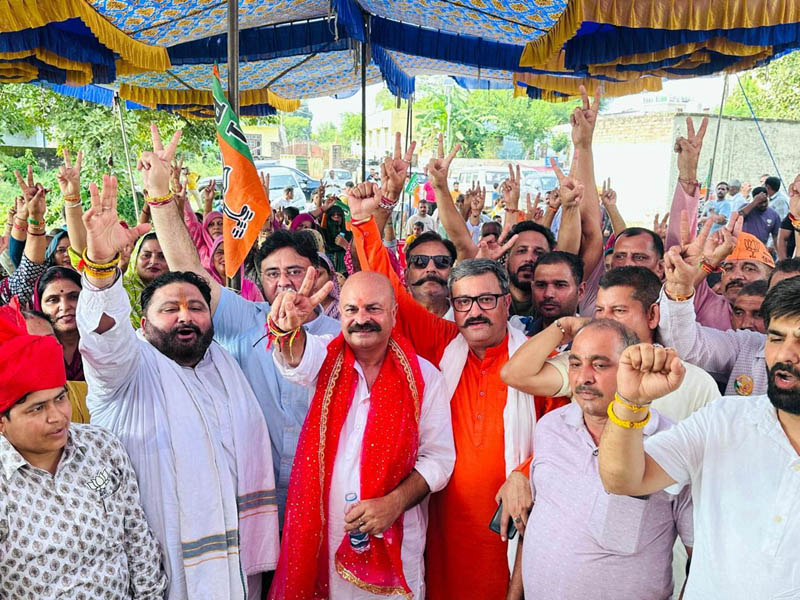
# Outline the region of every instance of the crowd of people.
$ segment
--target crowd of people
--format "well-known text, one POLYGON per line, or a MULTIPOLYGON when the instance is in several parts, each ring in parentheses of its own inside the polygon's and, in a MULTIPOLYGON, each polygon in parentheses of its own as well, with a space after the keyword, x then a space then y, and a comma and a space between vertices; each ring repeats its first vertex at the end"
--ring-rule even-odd
POLYGON ((426 170, 430 190, 406 223, 395 218, 416 145, 402 150, 400 133, 378 176, 346 188, 343 198, 320 190, 309 213, 277 201, 241 271, 241 290, 226 287, 222 213, 214 210, 214 181, 199 194, 176 160, 181 131, 165 145, 154 125, 151 148, 137 160, 147 201, 136 225, 119 220, 115 177, 88 184, 89 208, 83 211, 80 155, 65 154, 58 178, 66 227, 46 232, 47 194, 28 168, 8 223, 1 263, 7 274, 0 284, 0 584, 3 597, 204 600, 405 597, 419 599, 737 599, 798 597, 800 530, 800 260, 793 255, 800 228, 800 174, 782 196, 780 179, 766 175, 760 188, 720 182, 714 199, 702 207, 696 170, 708 119, 675 141, 678 177, 668 216, 647 227, 627 227, 609 180, 597 186, 592 146, 601 90, 571 114, 573 157, 568 176, 554 163, 559 188, 521 207, 519 167, 493 192, 497 219, 488 212, 485 189, 451 190, 451 164, 460 148, 439 145, 426 170))

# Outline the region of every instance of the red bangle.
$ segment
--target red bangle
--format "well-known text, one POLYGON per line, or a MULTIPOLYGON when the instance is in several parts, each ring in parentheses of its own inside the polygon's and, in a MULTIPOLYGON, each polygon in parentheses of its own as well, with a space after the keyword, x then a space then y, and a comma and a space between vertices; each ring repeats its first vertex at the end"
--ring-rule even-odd
POLYGON ((19 230, 17 231, 26 232, 28 231, 27 226, 25 227, 23 227, 17 224, 17 223, 13 223, 13 228, 19 230))
POLYGON ((725 271, 721 267, 717 266, 718 267, 713 267, 710 263, 704 260, 700 264, 702 270, 709 274, 718 273, 722 273, 725 271))

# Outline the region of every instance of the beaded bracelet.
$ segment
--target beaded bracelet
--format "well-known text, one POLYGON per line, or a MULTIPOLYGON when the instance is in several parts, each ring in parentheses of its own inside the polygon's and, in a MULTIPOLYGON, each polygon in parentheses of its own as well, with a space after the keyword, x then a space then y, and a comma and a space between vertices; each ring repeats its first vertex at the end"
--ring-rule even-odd
POLYGON ((383 209, 388 210, 392 210, 395 206, 399 200, 399 198, 393 201, 383 194, 379 202, 378 206, 383 209))
POLYGON ((623 420, 616 416, 613 410, 614 402, 608 404, 607 413, 610 421, 620 427, 628 429, 641 429, 646 426, 650 419, 651 414, 648 410, 646 417, 641 421, 636 422, 632 421, 623 420))

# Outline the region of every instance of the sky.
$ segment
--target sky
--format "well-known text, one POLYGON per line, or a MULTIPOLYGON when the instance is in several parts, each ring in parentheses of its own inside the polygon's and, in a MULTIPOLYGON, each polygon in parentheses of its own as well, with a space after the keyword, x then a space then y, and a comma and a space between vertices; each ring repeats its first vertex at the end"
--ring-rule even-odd
MULTIPOLYGON (((723 79, 720 75, 710 77, 682 80, 664 80, 662 91, 655 94, 681 98, 689 98, 697 106, 691 110, 699 112, 705 109, 714 109, 719 106, 722 91, 723 79)), ((346 99, 336 99, 331 97, 319 98, 309 100, 309 107, 313 115, 312 124, 312 129, 316 131, 322 123, 327 122, 339 123, 344 112, 361 112, 361 91, 346 99)), ((643 94, 637 94, 615 99, 610 102, 607 110, 614 112, 619 112, 627 110, 634 110, 641 106, 643 94)), ((376 84, 367 87, 367 115, 374 108, 375 98, 379 91, 383 88, 383 84, 376 84)), ((735 84, 735 79, 731 79, 731 85, 735 84)))

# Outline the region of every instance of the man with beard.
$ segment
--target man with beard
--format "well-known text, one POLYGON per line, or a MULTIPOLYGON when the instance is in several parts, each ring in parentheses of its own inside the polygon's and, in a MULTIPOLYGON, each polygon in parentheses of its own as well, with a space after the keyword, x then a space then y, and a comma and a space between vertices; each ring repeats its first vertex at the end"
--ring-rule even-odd
POLYGON ((534 278, 534 268, 538 260, 547 253, 552 251, 555 246, 555 239, 550 230, 537 223, 530 221, 523 221, 512 227, 505 241, 516 235, 517 239, 507 254, 506 267, 508 271, 512 301, 509 314, 521 316, 534 316, 536 313, 531 286, 534 278))
POLYGON ((549 326, 558 318, 576 315, 579 303, 583 296, 586 284, 583 280, 583 262, 579 256, 564 251, 554 251, 542 256, 534 265, 532 288, 532 298, 538 317, 534 319, 530 317, 512 317, 511 323, 518 319, 524 327, 527 336, 532 336, 549 326))
POLYGON ((715 233, 720 228, 726 224, 731 215, 732 209, 732 204, 730 200, 726 200, 729 188, 728 184, 724 181, 718 183, 716 187, 716 197, 715 201, 709 201, 704 207, 702 217, 712 219, 713 223, 711 233, 715 233))
POLYGON ((417 355, 410 342, 395 327, 397 308, 392 287, 386 276, 370 272, 355 273, 344 284, 340 297, 342 332, 338 337, 308 335, 302 327, 308 314, 327 292, 324 288, 311 296, 312 268, 299 290, 282 292, 273 304, 269 325, 276 349, 272 357, 285 377, 310 389, 310 410, 302 431, 292 475, 279 565, 269 597, 274 599, 316 597, 358 599, 377 598, 376 589, 421 599, 425 595, 423 556, 427 519, 427 495, 442 489, 451 475, 455 459, 449 408, 441 373, 430 363, 417 355), (367 533, 366 548, 353 549, 353 539, 367 533))
POLYGON ((650 417, 648 406, 655 399, 677 388, 683 375, 679 360, 665 349, 646 345, 629 347, 623 355, 618 372, 617 396, 609 409, 609 422, 599 445, 599 471, 608 493, 644 498, 668 487, 674 490, 691 483, 693 492, 695 545, 684 600, 712 598, 740 599, 796 597, 800 584, 800 573, 797 568, 797 549, 800 545, 800 308, 800 278, 791 278, 776 285, 767 295, 762 308, 768 334, 764 351, 768 382, 766 395, 757 395, 744 402, 739 398, 721 398, 670 429, 643 440, 642 431, 650 417))
POLYGON ((453 243, 449 240, 444 239, 435 232, 424 232, 405 248, 407 266, 405 272, 405 277, 408 288, 415 300, 433 314, 451 321, 454 320, 453 310, 450 304, 447 280, 456 258, 456 249, 453 243))
MULTIPOLYGON (((725 395, 761 395, 767 390, 767 380, 764 367, 764 353, 765 335, 756 331, 728 329, 724 331, 703 326, 696 320, 694 306, 690 300, 694 294, 694 282, 701 270, 700 266, 681 254, 679 247, 675 246, 665 255, 666 282, 659 301, 660 312, 658 334, 663 344, 675 348, 682 359, 704 369, 718 381, 725 384, 725 395)), ((798 271, 790 272, 783 269, 769 281, 769 290, 788 277, 800 275, 798 271)), ((750 235, 754 244, 761 244, 750 235)), ((789 264, 784 268, 791 269, 793 265, 789 264)))
MULTIPOLYGON (((317 274, 325 272, 312 233, 277 230, 267 236, 254 252, 254 266, 260 279, 261 287, 266 302, 251 302, 217 282, 202 265, 198 252, 182 220, 170 205, 152 207, 152 218, 168 263, 173 270, 192 272, 205 280, 210 287, 210 304, 215 340, 233 355, 249 381, 269 430, 274 477, 276 482, 279 517, 282 521, 291 470, 300 432, 308 410, 307 388, 287 381, 277 370, 271 356, 272 350, 264 333, 270 306, 280 292, 298 290, 309 267, 315 267, 317 274)), ((308 332, 317 335, 337 335, 340 330, 339 321, 326 316, 318 309, 310 314, 305 326, 308 332)), ((159 179, 156 172, 150 178, 159 179)))
POLYGON ((753 235, 742 232, 738 236, 735 248, 722 262, 720 266, 723 270, 721 281, 721 288, 727 300, 732 304, 739 292, 745 284, 754 281, 767 280, 775 264, 773 259, 764 244, 753 235))
MULTIPOLYGON (((143 507, 163 551, 170 582, 169 600, 260 598, 261 573, 275 568, 278 554, 278 513, 267 428, 249 383, 233 358, 212 339, 214 335, 210 306, 211 292, 205 280, 190 272, 170 272, 156 278, 141 294, 143 316, 138 334, 129 321, 131 308, 117 269, 119 250, 150 227, 144 224, 127 230, 120 226, 116 208, 116 195, 103 190, 102 197, 92 194, 92 207, 83 217, 87 232, 84 284, 76 310, 85 372, 90 391, 87 401, 94 422, 115 432, 127 449, 139 479, 143 507)), ((169 186, 169 166, 180 136, 178 131, 165 151, 154 129, 153 152, 142 153, 139 163, 153 214, 159 210, 177 212, 169 186)))

